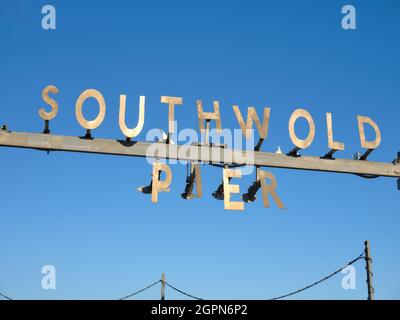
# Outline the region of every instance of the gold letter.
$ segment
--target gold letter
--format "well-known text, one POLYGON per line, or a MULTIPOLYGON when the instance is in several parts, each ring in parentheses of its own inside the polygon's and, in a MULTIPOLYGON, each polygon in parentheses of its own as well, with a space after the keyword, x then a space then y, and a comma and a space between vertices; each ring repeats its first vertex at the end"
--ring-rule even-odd
POLYGON ((119 125, 122 132, 127 138, 133 138, 140 134, 144 124, 145 110, 145 96, 140 96, 139 109, 139 116, 137 124, 135 128, 133 129, 129 129, 126 125, 125 119, 126 107, 126 95, 120 95, 120 99, 119 120, 119 125))
POLYGON ((289 121, 289 131, 290 137, 295 146, 302 149, 309 147, 313 141, 315 133, 315 125, 313 119, 308 111, 304 109, 296 109, 292 114, 289 121), (302 117, 306 119, 309 125, 309 133, 306 139, 303 140, 298 138, 295 133, 295 131, 294 127, 296 120, 300 117, 302 117))
POLYGON ((328 146, 330 149, 337 150, 344 150, 345 148, 345 147, 344 143, 335 141, 333 139, 332 117, 331 113, 326 113, 327 125, 328 144, 328 146))
POLYGON ((222 130, 221 120, 220 113, 219 104, 218 100, 213 102, 214 108, 214 112, 204 112, 202 107, 202 103, 201 99, 196 101, 197 105, 198 116, 199 126, 200 130, 202 133, 206 131, 204 124, 204 120, 215 120, 216 122, 216 129, 219 134, 222 130))
POLYGON ((157 201, 158 203, 158 193, 161 192, 168 192, 170 191, 169 186, 172 180, 172 173, 169 166, 167 164, 154 162, 153 164, 152 181, 152 194, 151 201, 156 203, 157 201), (159 180, 160 174, 161 176, 161 171, 165 171, 166 177, 163 181, 159 180))
POLYGON ((181 97, 177 97, 161 96, 161 103, 167 103, 169 104, 168 119, 168 129, 169 134, 170 138, 171 136, 174 132, 174 106, 176 105, 180 105, 183 103, 183 99, 181 97))
POLYGON ((267 137, 269 124, 270 112, 270 108, 264 108, 264 115, 262 127, 261 125, 258 116, 254 107, 248 107, 246 125, 245 124, 242 115, 238 106, 234 104, 233 109, 236 117, 242 130, 242 135, 249 139, 251 135, 251 130, 253 127, 253 121, 255 122, 261 139, 266 139, 267 137))
POLYGON ((105 117, 106 107, 104 99, 100 92, 94 89, 87 89, 79 96, 76 102, 76 117, 78 122, 83 128, 88 129, 95 129, 101 124, 105 117), (95 98, 99 105, 99 113, 97 117, 93 120, 89 121, 85 119, 82 113, 82 107, 85 100, 90 97, 95 98))
POLYGON ((267 171, 264 171, 260 169, 257 169, 257 180, 259 180, 261 184, 263 203, 264 203, 264 207, 270 207, 268 196, 268 193, 270 193, 278 207, 282 209, 284 208, 284 206, 280 199, 275 190, 277 186, 277 182, 273 174, 267 171), (266 177, 267 178, 271 181, 271 184, 267 185, 265 181, 266 177))
POLYGON ((239 178, 241 177, 241 171, 239 170, 227 169, 223 169, 224 201, 224 209, 227 210, 244 210, 244 203, 235 201, 236 202, 230 201, 230 194, 233 193, 239 193, 240 191, 240 186, 238 185, 233 185, 229 184, 229 179, 230 177, 239 178))
POLYGON ((52 85, 48 85, 50 86, 45 87, 42 92, 42 98, 46 103, 50 105, 52 109, 50 112, 46 112, 44 108, 40 108, 39 113, 40 117, 44 120, 52 120, 57 115, 58 111, 58 103, 47 95, 50 92, 55 94, 59 92, 58 88, 52 85))
POLYGON ((381 134, 379 128, 375 122, 370 118, 365 116, 357 116, 359 133, 361 145, 364 148, 370 149, 374 149, 378 147, 381 141, 381 134), (374 141, 366 141, 364 126, 364 122, 370 125, 374 130, 376 135, 376 137, 374 141))

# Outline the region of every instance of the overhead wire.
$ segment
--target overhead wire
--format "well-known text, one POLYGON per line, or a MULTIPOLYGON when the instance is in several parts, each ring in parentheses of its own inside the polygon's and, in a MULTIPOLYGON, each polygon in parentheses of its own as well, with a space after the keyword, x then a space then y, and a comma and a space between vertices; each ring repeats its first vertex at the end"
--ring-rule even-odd
POLYGON ((317 281, 300 289, 294 291, 287 294, 282 295, 268 300, 277 300, 285 298, 294 295, 311 288, 329 279, 350 265, 354 264, 357 261, 361 259, 365 258, 364 254, 360 254, 358 257, 349 262, 345 265, 337 270, 317 281))
POLYGON ((174 290, 182 294, 197 300, 203 300, 203 299, 187 293, 177 288, 165 281, 165 284, 174 290))
POLYGON ((13 300, 13 299, 1 293, 0 292, 0 296, 6 299, 7 300, 13 300))
POLYGON ((136 295, 154 286, 160 282, 162 281, 160 280, 157 281, 147 286, 146 287, 135 292, 121 298, 118 300, 124 300, 131 297, 136 295))

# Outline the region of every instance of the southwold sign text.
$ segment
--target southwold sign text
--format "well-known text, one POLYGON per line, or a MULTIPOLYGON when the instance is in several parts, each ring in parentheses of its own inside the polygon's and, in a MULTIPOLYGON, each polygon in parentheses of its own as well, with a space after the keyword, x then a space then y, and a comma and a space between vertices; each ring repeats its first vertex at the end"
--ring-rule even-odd
POLYGON ((173 144, 171 137, 176 136, 174 115, 175 107, 183 104, 183 99, 179 97, 161 96, 160 102, 168 107, 168 133, 163 140, 155 142, 141 142, 131 140, 140 134, 143 128, 145 117, 145 97, 140 95, 138 120, 134 129, 127 126, 125 117, 126 109, 126 95, 120 95, 119 116, 119 126, 125 140, 94 139, 90 132, 102 124, 106 114, 106 104, 103 95, 95 89, 87 89, 80 94, 76 101, 75 111, 77 121, 87 131, 84 137, 75 137, 59 136, 50 134, 49 121, 54 119, 58 112, 58 102, 48 95, 60 92, 57 87, 50 85, 43 89, 42 98, 51 107, 47 112, 43 107, 39 111, 39 115, 45 122, 45 129, 42 134, 20 133, 10 132, 5 125, 0 132, 0 146, 30 148, 51 151, 55 150, 144 157, 156 159, 153 163, 152 180, 149 186, 138 189, 143 192, 151 194, 151 202, 158 202, 158 193, 168 191, 172 180, 172 173, 168 164, 159 161, 158 159, 169 159, 186 161, 190 166, 185 191, 182 195, 186 200, 202 196, 202 188, 199 162, 223 167, 222 183, 213 196, 224 201, 224 208, 230 210, 244 210, 244 202, 253 202, 257 191, 261 188, 264 207, 270 207, 268 196, 270 195, 280 209, 284 206, 276 191, 277 183, 272 173, 261 169, 262 166, 271 167, 356 174, 363 177, 375 177, 382 176, 398 178, 398 186, 400 186, 400 173, 399 156, 392 163, 372 162, 366 161, 369 154, 378 147, 381 141, 381 133, 377 124, 368 116, 357 116, 358 129, 361 147, 366 149, 365 153, 352 160, 332 158, 334 153, 345 149, 345 143, 334 140, 331 112, 326 114, 327 139, 329 151, 322 157, 299 156, 298 151, 307 148, 312 144, 315 134, 315 123, 310 113, 304 109, 297 109, 291 114, 288 124, 289 137, 295 146, 288 154, 261 152, 260 147, 268 135, 270 108, 264 107, 261 121, 254 107, 248 107, 246 120, 236 104, 232 107, 243 136, 247 139, 253 136, 253 121, 257 129, 259 137, 257 144, 250 150, 230 148, 210 140, 210 122, 215 121, 216 133, 223 134, 219 101, 213 101, 213 112, 204 112, 202 101, 196 100, 199 128, 202 135, 201 143, 173 144), (234 168, 246 165, 256 167, 256 179, 242 197, 243 201, 231 201, 231 194, 240 192, 239 186, 230 182, 232 178, 241 178, 242 171, 234 168), (99 107, 98 113, 94 120, 87 120, 83 114, 84 102, 90 98, 96 99, 99 107), (300 118, 304 118, 308 124, 308 133, 305 139, 298 138, 295 131, 295 123, 300 118), (365 134, 365 125, 370 126, 375 133, 375 140, 367 140, 365 134), (197 194, 192 193, 195 184, 197 194), (166 178, 161 179, 162 172, 166 178))

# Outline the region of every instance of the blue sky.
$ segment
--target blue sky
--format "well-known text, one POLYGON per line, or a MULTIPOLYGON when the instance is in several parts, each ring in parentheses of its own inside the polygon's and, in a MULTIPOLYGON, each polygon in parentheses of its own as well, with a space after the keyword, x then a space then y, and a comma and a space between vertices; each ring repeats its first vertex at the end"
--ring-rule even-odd
MULTIPOLYGON (((0 10, 0 123, 7 123, 11 131, 41 132, 44 127, 37 110, 46 105, 41 99, 41 90, 50 83, 58 87, 59 114, 51 123, 52 134, 79 136, 85 133, 75 119, 75 101, 83 90, 94 87, 103 94, 107 104, 106 120, 92 133, 96 137, 119 139, 123 137, 118 126, 119 94, 127 94, 128 117, 136 124, 138 96, 146 95, 146 121, 139 140, 145 140, 145 133, 152 128, 167 128, 167 107, 159 102, 162 95, 183 96, 183 105, 175 108, 179 128, 197 128, 196 99, 203 99, 205 109, 210 109, 213 99, 220 101, 223 128, 239 128, 231 107, 237 103, 243 110, 253 104, 261 114, 262 107, 271 106, 270 131, 262 151, 275 151, 278 145, 286 152, 292 147, 287 130, 288 118, 297 107, 309 110, 316 124, 316 135, 313 145, 302 154, 321 156, 327 151, 325 112, 333 113, 335 138, 346 143, 346 150, 338 153, 337 157, 350 158, 361 149, 357 129, 356 115, 366 115, 377 121, 382 133, 382 144, 370 155, 370 160, 390 162, 399 150, 400 50, 400 4, 396 1, 111 1, 19 1, 3 1, 0 10), (44 4, 54 4, 57 14, 57 30, 43 30, 41 9, 44 4), (357 30, 343 30, 341 8, 347 4, 355 5, 357 15, 357 30)), ((152 168, 144 159, 84 154, 56 153, 0 148, 1 169, 0 258, 0 292, 16 299, 117 299, 156 281, 164 271, 170 283, 197 296, 209 299, 267 299, 297 289, 326 275, 362 252, 364 239, 371 241, 376 299, 400 299, 399 196, 395 179, 384 178, 369 180, 350 175, 270 169, 278 180, 278 193, 287 209, 264 208, 260 200, 246 206, 245 212, 224 211, 222 202, 210 197, 223 176, 219 168, 201 166, 204 198, 186 201, 180 197, 185 185, 185 166, 172 164, 173 180, 170 193, 161 193, 157 204, 151 204, 150 197, 137 192, 136 187, 149 183, 152 168), (57 269, 57 290, 42 290, 41 267, 50 264, 57 269)), ((357 290, 344 290, 341 286, 342 274, 293 298, 301 299, 365 299, 367 295, 364 265, 362 261, 356 264, 357 290)), ((159 287, 154 287, 137 298, 159 299, 159 287)), ((245 176, 237 182, 244 192, 251 183, 252 177, 245 176)), ((167 289, 167 299, 186 298, 167 289)), ((96 114, 88 101, 88 117, 96 114)))

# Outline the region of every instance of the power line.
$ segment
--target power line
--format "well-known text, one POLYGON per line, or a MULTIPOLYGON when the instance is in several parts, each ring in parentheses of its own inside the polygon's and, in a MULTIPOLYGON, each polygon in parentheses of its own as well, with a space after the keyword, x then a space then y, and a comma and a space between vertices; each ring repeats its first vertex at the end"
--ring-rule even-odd
MULTIPOLYGON (((302 288, 287 294, 270 299, 268 300, 277 300, 285 298, 294 295, 311 288, 329 279, 337 274, 348 266, 353 264, 359 260, 365 258, 365 257, 364 253, 363 253, 337 270, 321 279, 313 283, 302 288)), ((174 290, 182 294, 197 300, 203 300, 203 299, 192 295, 185 292, 173 286, 167 282, 165 282, 165 284, 174 290)))
POLYGON ((351 265, 357 261, 364 258, 364 254, 360 254, 358 257, 349 262, 345 265, 344 266, 325 277, 313 283, 302 288, 287 294, 270 299, 267 300, 277 300, 285 298, 301 292, 311 288, 327 280, 335 275, 344 269, 348 266, 351 265))
POLYGON ((149 285, 146 287, 140 290, 128 295, 124 297, 119 299, 119 300, 123 300, 133 296, 142 292, 152 287, 160 282, 161 282, 161 280, 157 280, 157 281, 150 285, 149 285))
POLYGON ((14 300, 9 297, 1 293, 0 292, 0 296, 4 297, 6 300, 14 300))
POLYGON ((192 295, 185 292, 173 286, 167 282, 165 282, 165 284, 174 290, 182 294, 197 300, 203 300, 203 299, 192 295))

